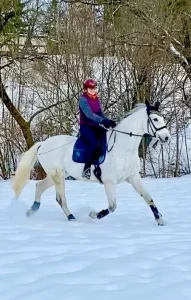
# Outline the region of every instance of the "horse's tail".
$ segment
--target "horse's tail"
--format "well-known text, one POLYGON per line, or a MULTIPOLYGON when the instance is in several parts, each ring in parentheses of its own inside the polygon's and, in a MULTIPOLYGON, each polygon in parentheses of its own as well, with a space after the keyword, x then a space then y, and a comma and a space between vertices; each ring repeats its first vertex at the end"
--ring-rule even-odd
POLYGON ((29 150, 24 153, 21 160, 18 165, 14 176, 12 181, 12 185, 15 195, 16 200, 19 196, 25 184, 26 184, 30 177, 30 173, 33 168, 37 158, 38 149, 42 143, 43 142, 39 142, 32 146, 29 150))

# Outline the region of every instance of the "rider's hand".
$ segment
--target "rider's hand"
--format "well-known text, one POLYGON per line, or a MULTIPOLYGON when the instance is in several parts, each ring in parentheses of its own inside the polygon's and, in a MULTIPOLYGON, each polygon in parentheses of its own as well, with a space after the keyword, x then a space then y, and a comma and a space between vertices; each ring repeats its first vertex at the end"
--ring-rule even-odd
POLYGON ((113 128, 117 126, 117 123, 115 121, 111 120, 110 119, 111 123, 111 127, 113 128))
POLYGON ((116 126, 116 122, 112 120, 108 119, 103 119, 101 123, 105 128, 109 129, 110 127, 114 128, 116 126))

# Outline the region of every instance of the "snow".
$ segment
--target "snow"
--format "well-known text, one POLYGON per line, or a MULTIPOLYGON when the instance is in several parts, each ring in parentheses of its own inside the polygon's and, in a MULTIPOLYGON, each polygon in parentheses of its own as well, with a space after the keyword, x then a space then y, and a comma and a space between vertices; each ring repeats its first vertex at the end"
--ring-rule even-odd
POLYGON ((93 220, 88 217, 88 213, 93 209, 101 210, 108 207, 103 185, 73 181, 66 181, 66 195, 71 212, 76 216, 77 221, 69 222, 55 200, 55 192, 52 187, 44 193, 40 210, 37 214, 28 219, 24 216, 26 211, 34 201, 35 185, 34 181, 29 182, 17 203, 12 203, 12 194, 9 181, 0 181, 0 296, 1 300, 92 300, 114 300, 121 299, 138 300, 143 299, 184 300, 191 299, 191 221, 190 189, 191 177, 190 175, 179 178, 161 179, 146 179, 142 182, 152 196, 158 208, 168 225, 161 227, 157 226, 150 210, 140 196, 135 192, 131 186, 124 183, 117 186, 117 210, 101 220, 93 220))
POLYGON ((188 66, 189 66, 189 64, 185 56, 184 56, 178 51, 177 50, 171 42, 169 48, 169 49, 171 53, 176 57, 174 58, 181 58, 182 61, 188 66))

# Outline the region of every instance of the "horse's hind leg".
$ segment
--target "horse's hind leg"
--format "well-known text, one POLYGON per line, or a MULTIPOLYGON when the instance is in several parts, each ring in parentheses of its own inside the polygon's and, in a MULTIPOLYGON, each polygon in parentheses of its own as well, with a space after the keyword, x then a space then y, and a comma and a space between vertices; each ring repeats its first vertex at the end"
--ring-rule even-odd
POLYGON ((62 208, 68 219, 69 220, 73 220, 76 218, 71 213, 68 208, 67 206, 67 202, 65 196, 65 180, 64 175, 62 171, 57 171, 56 174, 51 176, 52 179, 54 183, 56 191, 56 200, 60 206, 62 208))
POLYGON ((162 216, 159 212, 154 202, 151 197, 148 193, 144 188, 142 185, 140 176, 138 175, 132 177, 127 179, 126 181, 130 183, 134 188, 144 199, 149 206, 154 216, 157 223, 162 226, 166 224, 165 223, 163 219, 162 220, 162 216))
POLYGON ((108 208, 103 210, 99 212, 94 212, 94 211, 89 214, 90 217, 94 219, 96 219, 94 218, 100 219, 104 217, 110 213, 110 212, 114 212, 116 208, 116 186, 113 182, 109 181, 108 181, 104 183, 104 185, 105 189, 108 200, 108 208))
POLYGON ((30 216, 36 212, 37 212, 40 207, 40 202, 41 196, 45 190, 52 186, 54 183, 51 178, 47 176, 46 178, 42 180, 37 182, 36 184, 35 199, 35 200, 33 204, 29 210, 27 211, 26 215, 29 216, 30 216))

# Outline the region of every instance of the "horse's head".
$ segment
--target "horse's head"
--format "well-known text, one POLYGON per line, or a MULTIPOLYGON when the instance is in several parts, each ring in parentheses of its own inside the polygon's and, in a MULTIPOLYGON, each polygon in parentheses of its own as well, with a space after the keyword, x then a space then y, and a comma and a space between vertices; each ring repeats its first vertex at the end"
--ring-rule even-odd
POLYGON ((149 104, 150 103, 146 101, 146 106, 148 117, 148 133, 157 138, 163 143, 168 142, 170 139, 170 134, 165 124, 164 119, 162 116, 159 112, 159 102, 155 102, 157 103, 153 106, 149 104))

